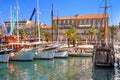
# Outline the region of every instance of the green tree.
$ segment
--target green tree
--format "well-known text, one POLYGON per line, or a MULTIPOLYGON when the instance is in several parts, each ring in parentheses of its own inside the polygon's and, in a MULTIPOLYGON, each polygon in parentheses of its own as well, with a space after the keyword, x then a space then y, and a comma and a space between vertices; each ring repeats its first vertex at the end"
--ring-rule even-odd
POLYGON ((48 42, 50 39, 51 41, 51 34, 49 32, 45 32, 44 35, 45 40, 48 42))
POLYGON ((91 42, 92 44, 93 37, 96 33, 96 29, 93 27, 92 26, 89 30, 89 33, 91 37, 91 42))
MULTIPOLYGON (((113 43, 113 39, 116 31, 117 31, 117 27, 115 26, 110 26, 112 27, 108 27, 108 38, 110 41, 110 38, 113 43)), ((99 37, 98 38, 99 41, 103 40, 104 36, 104 28, 100 28, 100 30, 98 34, 99 37)))
POLYGON ((42 25, 40 25, 40 37, 43 38, 44 38, 44 33, 42 25))
POLYGON ((19 34, 22 38, 27 36, 27 31, 24 29, 19 29, 19 34))
POLYGON ((77 40, 76 28, 74 27, 70 27, 64 34, 66 37, 67 35, 68 44, 68 48, 70 44, 71 41, 73 44, 74 47, 75 45, 75 43, 77 40))
POLYGON ((117 32, 117 27, 116 26, 113 26, 109 27, 109 35, 112 42, 113 44, 113 40, 116 30, 117 32))
POLYGON ((104 36, 104 28, 100 28, 98 35, 98 39, 99 41, 103 40, 104 36))
POLYGON ((58 25, 56 24, 54 24, 53 27, 55 33, 56 39, 57 42, 58 34, 58 25))

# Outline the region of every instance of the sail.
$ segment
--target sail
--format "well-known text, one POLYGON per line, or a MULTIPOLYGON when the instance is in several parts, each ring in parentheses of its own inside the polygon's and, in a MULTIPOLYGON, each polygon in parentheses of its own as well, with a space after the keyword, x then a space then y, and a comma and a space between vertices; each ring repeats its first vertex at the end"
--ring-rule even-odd
POLYGON ((12 19, 11 27, 10 32, 9 34, 12 35, 14 30, 15 24, 16 14, 15 10, 13 10, 12 19))
POLYGON ((0 19, 0 23, 3 28, 6 35, 8 35, 8 33, 5 23, 1 20, 0 19))

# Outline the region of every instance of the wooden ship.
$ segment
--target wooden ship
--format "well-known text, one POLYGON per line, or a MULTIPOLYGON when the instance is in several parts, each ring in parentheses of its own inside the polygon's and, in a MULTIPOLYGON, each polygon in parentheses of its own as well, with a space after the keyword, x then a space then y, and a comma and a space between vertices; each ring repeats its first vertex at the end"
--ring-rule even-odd
POLYGON ((105 0, 105 4, 104 11, 105 9, 104 18, 105 16, 104 25, 104 37, 103 42, 100 43, 102 44, 97 44, 94 46, 93 57, 93 62, 94 66, 104 66, 105 68, 105 66, 109 67, 113 66, 115 61, 115 57, 114 48, 112 42, 111 45, 108 41, 108 28, 107 24, 108 26, 107 19, 107 8, 108 8, 107 4, 107 0, 105 0))

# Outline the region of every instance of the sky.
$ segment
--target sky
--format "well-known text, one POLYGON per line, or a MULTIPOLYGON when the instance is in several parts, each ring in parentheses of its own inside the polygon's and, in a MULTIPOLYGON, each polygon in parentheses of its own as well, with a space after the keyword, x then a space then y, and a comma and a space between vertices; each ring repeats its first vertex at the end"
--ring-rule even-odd
MULTIPOLYGON (((44 24, 52 25, 51 24, 51 6, 53 3, 54 9, 54 17, 57 17, 57 12, 58 14, 58 16, 61 17, 69 16, 73 16, 77 14, 82 14, 80 15, 89 14, 97 14, 102 13, 102 14, 104 13, 103 8, 99 8, 104 6, 104 2, 103 1, 105 0, 39 0, 39 4, 40 18, 39 20, 44 24)), ((34 8, 36 8, 37 4, 37 0, 18 0, 19 8, 19 17, 18 15, 19 20, 29 19, 32 13, 34 8)), ((120 0, 108 0, 108 6, 111 6, 107 11, 109 15, 109 25, 118 25, 120 21, 120 0)), ((0 18, 4 21, 9 21, 10 19, 10 7, 11 5, 14 10, 16 5, 16 0, 0 0, 0 18)), ((33 21, 35 21, 34 18, 33 21)))

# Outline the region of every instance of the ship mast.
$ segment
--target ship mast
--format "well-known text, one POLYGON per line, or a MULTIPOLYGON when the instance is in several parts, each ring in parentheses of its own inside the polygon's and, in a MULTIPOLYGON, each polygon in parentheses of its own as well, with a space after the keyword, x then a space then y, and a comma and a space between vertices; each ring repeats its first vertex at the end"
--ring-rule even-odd
POLYGON ((40 43, 40 33, 39 20, 39 0, 37 0, 37 19, 38 27, 38 31, 39 41, 40 43))
POLYGON ((109 1, 105 0, 105 6, 103 7, 104 9, 104 43, 107 44, 108 42, 108 19, 107 12, 107 8, 111 7, 109 6, 107 6, 107 2, 109 1))
POLYGON ((57 10, 57 35, 56 37, 57 39, 56 38, 57 42, 58 45, 58 41, 59 39, 58 40, 59 36, 59 19, 58 15, 59 17, 59 12, 57 10))
POLYGON ((52 5, 51 16, 52 28, 52 42, 54 40, 53 37, 53 3, 52 5))
POLYGON ((105 0, 105 1, 104 14, 105 19, 104 22, 104 43, 107 44, 108 42, 108 32, 107 19, 107 0, 105 0))
MULTIPOLYGON (((12 6, 10 6, 10 26, 12 29, 12 6)), ((10 31, 10 35, 13 35, 11 33, 10 31)))
POLYGON ((17 1, 16 7, 16 11, 17 21, 16 19, 17 23, 17 37, 19 41, 19 29, 18 31, 19 27, 18 29, 19 24, 18 19, 18 0, 17 1))

